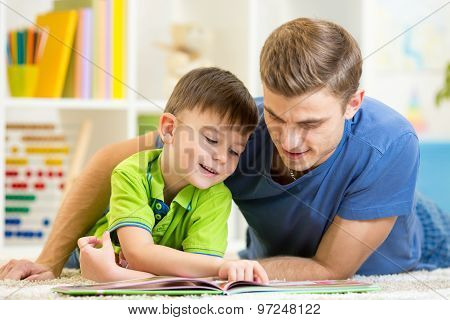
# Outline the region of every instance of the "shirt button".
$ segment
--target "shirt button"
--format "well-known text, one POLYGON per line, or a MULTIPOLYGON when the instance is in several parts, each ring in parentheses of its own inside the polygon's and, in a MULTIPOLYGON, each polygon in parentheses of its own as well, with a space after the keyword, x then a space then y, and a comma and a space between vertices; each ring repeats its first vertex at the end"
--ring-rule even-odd
POLYGON ((161 203, 157 202, 159 203, 156 203, 156 208, 157 210, 161 210, 162 207, 161 203))
POLYGON ((162 218, 160 214, 156 214, 155 217, 157 220, 161 220, 161 218, 162 218))

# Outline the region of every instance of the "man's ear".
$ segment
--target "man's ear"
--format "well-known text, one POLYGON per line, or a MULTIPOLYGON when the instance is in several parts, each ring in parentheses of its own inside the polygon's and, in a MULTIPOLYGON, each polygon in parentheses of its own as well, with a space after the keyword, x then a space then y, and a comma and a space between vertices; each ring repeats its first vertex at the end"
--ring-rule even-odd
POLYGON ((359 109, 361 105, 365 92, 363 89, 358 89, 351 97, 348 103, 347 103, 345 111, 344 116, 347 119, 351 119, 356 113, 359 109))
POLYGON ((176 118, 173 114, 169 113, 163 113, 160 118, 159 130, 159 134, 164 144, 171 144, 173 140, 174 128, 175 130, 176 122, 176 118))

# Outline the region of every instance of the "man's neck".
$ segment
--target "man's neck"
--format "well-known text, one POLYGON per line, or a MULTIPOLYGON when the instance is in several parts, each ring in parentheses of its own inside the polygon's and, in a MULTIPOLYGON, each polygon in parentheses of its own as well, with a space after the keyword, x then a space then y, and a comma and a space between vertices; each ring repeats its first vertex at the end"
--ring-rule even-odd
POLYGON ((273 180, 281 184, 288 184, 293 182, 322 164, 333 154, 336 149, 335 147, 327 153, 321 160, 318 164, 313 166, 309 169, 304 171, 296 171, 288 168, 284 163, 279 154, 277 149, 274 147, 271 170, 271 175, 273 180))
POLYGON ((284 185, 291 183, 306 173, 307 172, 302 172, 292 171, 287 167, 286 166, 279 155, 278 150, 274 148, 272 160, 271 173, 272 179, 280 184, 284 185), (292 175, 293 173, 295 180, 292 175))

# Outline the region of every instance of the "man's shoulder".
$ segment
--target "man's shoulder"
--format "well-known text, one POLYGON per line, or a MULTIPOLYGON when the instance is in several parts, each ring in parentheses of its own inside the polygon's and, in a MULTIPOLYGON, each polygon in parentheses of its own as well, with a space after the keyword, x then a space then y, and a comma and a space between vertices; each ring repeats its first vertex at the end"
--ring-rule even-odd
POLYGON ((379 153, 384 154, 391 145, 400 138, 408 135, 416 137, 415 131, 410 122, 399 113, 392 108, 375 99, 369 97, 365 97, 360 108, 354 117, 350 121, 350 139, 358 143, 362 143, 371 148, 376 149, 379 153))

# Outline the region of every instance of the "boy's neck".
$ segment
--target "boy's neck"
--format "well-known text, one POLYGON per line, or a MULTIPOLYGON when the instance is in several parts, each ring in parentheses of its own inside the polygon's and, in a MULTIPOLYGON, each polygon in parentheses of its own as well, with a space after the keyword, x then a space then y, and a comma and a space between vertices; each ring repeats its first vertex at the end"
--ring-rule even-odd
POLYGON ((164 202, 169 205, 175 197, 188 183, 170 167, 168 159, 166 159, 164 150, 161 155, 160 164, 161 174, 163 178, 164 182, 164 202))

